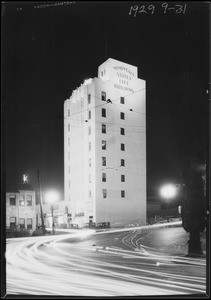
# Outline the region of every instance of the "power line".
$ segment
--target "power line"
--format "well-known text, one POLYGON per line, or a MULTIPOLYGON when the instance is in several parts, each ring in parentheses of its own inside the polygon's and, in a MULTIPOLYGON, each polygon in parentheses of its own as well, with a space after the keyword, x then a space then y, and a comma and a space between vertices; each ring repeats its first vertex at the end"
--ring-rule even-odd
POLYGON ((130 124, 126 124, 116 123, 102 122, 96 121, 95 123, 103 124, 110 125, 116 126, 114 125, 126 127, 127 126, 136 127, 147 128, 145 126, 130 124))
POLYGON ((145 113, 140 112, 130 108, 125 107, 125 105, 118 104, 116 103, 111 103, 113 104, 120 107, 125 110, 127 110, 133 112, 134 112, 145 115, 145 113))
MULTIPOLYGON (((87 108, 83 110, 81 110, 70 115, 64 118, 68 119, 67 118, 80 113, 91 110, 91 109, 95 109, 96 108, 101 107, 110 103, 112 104, 114 102, 120 99, 119 97, 113 100, 108 101, 110 102, 106 102, 102 104, 101 104, 88 108, 87 108)), ((146 90, 146 88, 141 88, 143 89, 140 89, 134 92, 124 96, 125 97, 127 97, 131 95, 132 94, 138 93, 139 92, 143 90, 146 90)), ((93 97, 99 99, 103 101, 102 99, 96 96, 91 95, 91 97, 93 97)), ((142 113, 140 112, 138 113, 144 114, 146 113, 142 113)), ((129 111, 134 111, 132 110, 131 110, 129 111)), ((69 100, 68 98, 67 100, 69 100)))
MULTIPOLYGON (((139 125, 129 124, 113 123, 107 122, 101 121, 103 122, 97 121, 94 122, 97 123, 103 125, 101 124, 112 126, 119 126, 126 127, 128 126, 133 127, 146 128, 146 126, 139 125)), ((77 126, 76 124, 76 126, 72 125, 69 122, 69 126, 75 128, 82 128, 80 129, 84 128, 84 125, 77 126)), ((106 126, 106 130, 110 130, 111 131, 116 129, 108 129, 106 126)), ((86 122, 86 121, 83 121, 81 124, 85 124, 83 123, 86 122)), ((68 125, 66 124, 63 126, 67 127, 68 125)), ((101 130, 101 128, 97 128, 95 129, 101 130)), ((88 121, 87 119, 87 124, 88 123, 89 123, 88 121)))
MULTIPOLYGON (((115 169, 116 171, 120 169, 118 168, 123 168, 124 172, 127 173, 136 173, 138 172, 134 172, 130 171, 132 172, 125 171, 125 166, 118 165, 114 167, 108 167, 102 168, 102 171, 110 169, 110 170, 114 170, 115 169)), ((127 165, 130 165, 134 163, 138 163, 137 162, 146 160, 146 158, 141 158, 143 159, 139 159, 134 161, 127 161, 127 165)))
MULTIPOLYGON (((101 107, 110 103, 112 104, 116 101, 119 100, 119 97, 110 102, 106 102, 102 104, 97 105, 92 107, 81 110, 70 115, 71 116, 64 117, 66 120, 70 117, 74 115, 80 114, 80 113, 91 110, 96 108, 101 107)), ((31 126, 31 128, 37 127, 50 123, 63 119, 62 115, 51 120, 36 124, 31 126)), ((146 113, 139 112, 135 110, 127 108, 125 108, 122 104, 122 106, 118 104, 115 103, 115 105, 121 106, 121 108, 126 109, 130 110, 129 111, 138 113, 146 115, 144 114, 146 113)), ((145 88, 141 89, 136 91, 137 92, 131 93, 125 96, 126 97, 131 96, 129 95, 134 94, 138 92, 147 89, 145 88)), ((90 95, 93 97, 101 100, 101 98, 96 96, 90 95)))
MULTIPOLYGON (((128 132, 137 133, 141 133, 145 134, 147 132, 145 131, 130 130, 126 129, 126 133, 128 132)), ((112 132, 116 131, 114 132, 118 132, 121 130, 119 129, 110 129, 106 128, 106 132, 112 132)), ((82 129, 85 127, 81 126, 74 126, 70 125, 70 127, 75 128, 82 129)), ((99 128, 95 128, 95 129, 100 131, 103 129, 99 128)), ((139 127, 144 128, 146 127, 142 127, 141 126, 139 127)), ((132 125, 127 125, 130 126, 134 126, 132 125)), ((112 124, 115 125, 117 124, 112 124)), ((105 134, 106 136, 106 133, 105 134)))

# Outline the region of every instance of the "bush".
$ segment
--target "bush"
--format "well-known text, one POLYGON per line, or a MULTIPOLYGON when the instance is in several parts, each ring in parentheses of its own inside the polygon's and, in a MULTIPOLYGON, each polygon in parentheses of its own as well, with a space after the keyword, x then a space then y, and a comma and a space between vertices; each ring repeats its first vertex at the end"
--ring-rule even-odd
POLYGON ((42 228, 37 228, 34 232, 33 230, 32 236, 43 236, 45 234, 50 234, 51 232, 46 230, 45 228, 45 232, 43 235, 43 231, 42 228))
POLYGON ((31 236, 30 231, 26 229, 19 229, 21 230, 15 229, 7 229, 6 232, 6 236, 7 238, 20 237, 27 237, 31 236))

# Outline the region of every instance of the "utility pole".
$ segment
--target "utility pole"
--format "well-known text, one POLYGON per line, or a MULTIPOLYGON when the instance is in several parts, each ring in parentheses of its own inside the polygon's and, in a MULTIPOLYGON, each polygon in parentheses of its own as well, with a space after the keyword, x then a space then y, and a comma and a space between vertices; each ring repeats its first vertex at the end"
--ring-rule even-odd
POLYGON ((56 234, 55 233, 54 226, 54 218, 53 207, 53 203, 51 206, 52 222, 52 235, 56 234))
POLYGON ((42 200, 42 196, 41 185, 40 174, 38 169, 37 171, 38 178, 39 194, 40 210, 41 214, 41 218, 42 226, 43 234, 45 234, 46 230, 45 231, 44 219, 43 214, 42 203, 43 205, 42 200))

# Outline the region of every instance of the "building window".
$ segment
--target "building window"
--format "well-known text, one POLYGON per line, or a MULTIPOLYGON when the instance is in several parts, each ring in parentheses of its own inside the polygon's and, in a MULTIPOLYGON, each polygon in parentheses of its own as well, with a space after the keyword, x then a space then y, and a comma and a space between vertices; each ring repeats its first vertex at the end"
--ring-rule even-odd
POLYGON ((102 150, 106 150, 106 141, 102 140, 102 150))
POLYGON ((89 198, 91 198, 91 190, 89 190, 89 198))
POLYGON ((15 228, 16 226, 16 218, 14 217, 10 217, 10 228, 15 228))
POLYGON ((89 142, 89 151, 91 151, 91 142, 89 142))
POLYGON ((70 124, 68 122, 68 131, 70 131, 70 124))
POLYGON ((103 71, 101 71, 101 76, 103 76, 103 71))
POLYGON ((124 128, 120 128, 120 131, 121 135, 125 135, 125 129, 124 128))
POLYGON ((106 182, 106 173, 102 173, 102 181, 105 182, 106 182))
POLYGON ((32 206, 32 195, 26 195, 26 206, 32 206))
POLYGON ((121 143, 121 151, 125 151, 125 144, 121 143))
POLYGON ((106 166, 106 157, 102 157, 102 166, 106 166))
POLYGON ((106 125, 104 124, 102 124, 102 133, 106 133, 106 125))
POLYGON ((107 196, 107 190, 106 189, 102 189, 103 198, 106 198, 107 196))
POLYGON ((102 108, 102 117, 106 117, 106 109, 104 108, 102 108))
POLYGON ((91 126, 89 126, 89 135, 91 135, 91 126))
POLYGON ((125 118, 125 114, 122 112, 120 112, 120 118, 124 120, 125 118))
POLYGON ((20 218, 19 221, 20 229, 24 229, 25 227, 25 219, 24 218, 20 218))
POLYGON ((125 191, 123 190, 121 190, 121 197, 124 198, 125 196, 125 191))
POLYGON ((102 90, 101 95, 101 99, 102 101, 106 101, 106 92, 103 92, 102 90))
POLYGON ((125 175, 121 175, 121 182, 125 182, 125 175))
POLYGON ((91 96, 92 95, 88 94, 88 104, 92 103, 91 102, 91 96))
POLYGON ((91 119, 91 111, 89 109, 89 119, 91 119))
POLYGON ((125 166, 125 160, 123 159, 121 159, 121 166, 125 166))
POLYGON ((10 201, 10 204, 11 206, 15 206, 16 204, 16 196, 11 196, 9 197, 10 201))
POLYGON ((31 218, 27 218, 27 229, 32 229, 32 219, 31 218))
POLYGON ((91 167, 91 158, 89 158, 89 167, 91 167))
POLYGON ((68 109, 68 116, 70 116, 70 109, 68 109))
POLYGON ((19 206, 25 206, 25 202, 24 195, 20 195, 19 198, 19 206))
POLYGON ((70 144, 70 138, 68 136, 68 147, 70 144))
POLYGON ((89 183, 91 183, 91 174, 89 174, 89 183))
POLYGON ((125 103, 125 101, 124 97, 120 97, 120 103, 123 104, 125 103))

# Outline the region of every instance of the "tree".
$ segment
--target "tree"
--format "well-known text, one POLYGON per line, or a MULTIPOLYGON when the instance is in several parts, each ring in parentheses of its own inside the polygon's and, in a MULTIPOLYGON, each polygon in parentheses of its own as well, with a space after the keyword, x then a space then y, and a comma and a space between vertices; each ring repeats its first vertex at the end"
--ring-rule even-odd
POLYGON ((208 97, 206 93, 205 87, 199 75, 194 73, 186 73, 186 80, 179 79, 177 82, 178 90, 174 95, 171 108, 173 117, 172 120, 173 124, 176 124, 174 134, 177 155, 178 168, 180 171, 180 180, 182 184, 184 184, 182 191, 182 210, 181 212, 183 228, 189 233, 188 250, 188 255, 199 255, 203 254, 200 239, 200 234, 204 231, 206 224, 206 154, 208 138, 208 97))
POLYGON ((206 213, 206 150, 208 123, 208 102, 204 91, 194 77, 189 77, 189 86, 193 87, 189 91, 189 95, 181 100, 181 106, 184 110, 183 114, 181 112, 180 116, 183 115, 183 120, 182 121, 183 127, 180 126, 179 142, 181 149, 181 167, 183 182, 185 184, 183 192, 182 209, 182 220, 183 228, 189 233, 188 250, 188 255, 203 255, 200 239, 200 233, 204 231, 206 225, 205 221, 206 213))
POLYGON ((203 254, 201 246, 200 233, 204 231, 205 227, 205 201, 203 168, 200 162, 192 155, 187 158, 184 167, 184 178, 185 186, 183 190, 182 211, 182 225, 185 230, 189 233, 188 250, 188 255, 191 256, 201 255, 203 254))

